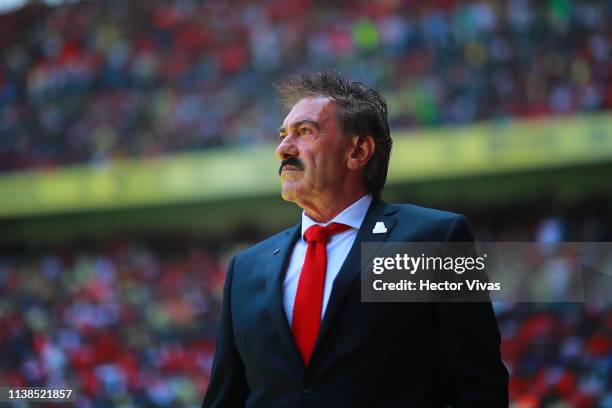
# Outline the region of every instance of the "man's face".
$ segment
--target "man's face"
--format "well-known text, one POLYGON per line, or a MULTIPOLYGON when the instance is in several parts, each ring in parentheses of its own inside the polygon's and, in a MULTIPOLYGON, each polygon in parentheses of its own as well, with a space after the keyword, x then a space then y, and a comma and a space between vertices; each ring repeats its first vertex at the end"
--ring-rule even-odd
POLYGON ((341 131, 336 116, 336 104, 327 97, 319 96, 303 98, 293 107, 285 119, 279 132, 280 142, 275 154, 281 161, 280 173, 283 199, 294 202, 303 208, 310 203, 317 202, 323 193, 330 194, 340 190, 344 176, 347 172, 346 161, 350 138, 345 137, 341 131))

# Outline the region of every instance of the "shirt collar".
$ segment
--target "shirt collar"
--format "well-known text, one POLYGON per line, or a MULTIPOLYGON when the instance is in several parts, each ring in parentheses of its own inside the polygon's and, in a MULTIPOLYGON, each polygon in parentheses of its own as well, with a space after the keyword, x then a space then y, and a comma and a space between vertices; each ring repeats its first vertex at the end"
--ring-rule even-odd
POLYGON ((364 220, 373 198, 371 194, 365 195, 338 214, 332 220, 327 223, 317 223, 302 211, 301 234, 302 238, 306 230, 311 226, 315 224, 325 226, 334 222, 345 224, 355 229, 359 229, 363 221, 364 220))

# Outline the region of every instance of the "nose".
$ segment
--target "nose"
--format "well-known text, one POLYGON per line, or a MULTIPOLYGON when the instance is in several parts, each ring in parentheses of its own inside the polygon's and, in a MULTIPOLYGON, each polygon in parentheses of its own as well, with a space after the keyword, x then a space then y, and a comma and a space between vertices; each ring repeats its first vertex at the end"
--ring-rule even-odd
POLYGON ((278 159, 282 161, 292 157, 297 157, 299 152, 297 147, 295 144, 293 133, 289 132, 280 142, 275 152, 278 159))

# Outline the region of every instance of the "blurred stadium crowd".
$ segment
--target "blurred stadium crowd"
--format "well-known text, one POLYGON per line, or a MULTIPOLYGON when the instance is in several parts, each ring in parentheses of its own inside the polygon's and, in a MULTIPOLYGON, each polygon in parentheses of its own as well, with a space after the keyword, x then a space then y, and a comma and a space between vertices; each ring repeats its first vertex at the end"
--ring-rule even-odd
POLYGON ((97 162, 114 158, 148 156, 220 145, 250 145, 265 140, 273 140, 280 119, 270 83, 285 73, 334 67, 349 77, 361 80, 385 94, 389 103, 392 128, 427 125, 464 123, 481 119, 552 115, 612 108, 612 1, 528 0, 474 1, 444 0, 433 1, 401 0, 316 2, 308 0, 273 0, 257 3, 243 0, 228 2, 184 0, 168 2, 108 0, 79 2, 52 8, 36 2, 0 18, 0 170, 43 168, 78 162, 97 162))
MULTIPOLYGON (((198 407, 208 382, 215 345, 215 335, 226 265, 239 248, 262 237, 245 227, 236 237, 223 243, 206 242, 193 237, 167 237, 147 240, 123 238, 95 244, 34 250, 12 250, 0 255, 0 383, 52 385, 70 384, 78 386, 79 407, 198 407)), ((510 389, 513 408, 557 407, 590 408, 612 406, 612 309, 606 304, 557 303, 553 304, 497 303, 496 308, 503 340, 502 351, 505 362, 511 373, 510 389)), ((558 213, 546 208, 511 206, 471 215, 478 240, 521 241, 611 241, 610 200, 587 200, 558 213), (525 219, 520 227, 516 223, 517 215, 525 219)))

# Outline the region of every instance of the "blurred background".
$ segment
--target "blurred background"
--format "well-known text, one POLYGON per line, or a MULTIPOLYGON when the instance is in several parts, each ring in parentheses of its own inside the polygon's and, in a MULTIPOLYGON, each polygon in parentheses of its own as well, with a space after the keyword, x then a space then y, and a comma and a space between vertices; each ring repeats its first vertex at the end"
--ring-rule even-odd
MULTIPOLYGON (((237 251, 299 221, 298 207, 280 200, 275 154, 276 130, 283 118, 271 83, 288 74, 332 68, 381 92, 388 101, 391 127, 395 142, 385 199, 434 207, 467 214, 478 241, 612 241, 612 1, 530 0, 399 0, 339 1, 281 0, 224 2, 187 0, 45 1, 4 0, 0 2, 0 384, 18 386, 77 387, 78 407, 198 407, 209 382, 226 264, 237 251)), ((495 303, 503 341, 502 356, 511 374, 511 407, 612 407, 612 305, 607 303, 495 303)))

